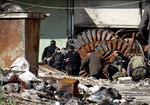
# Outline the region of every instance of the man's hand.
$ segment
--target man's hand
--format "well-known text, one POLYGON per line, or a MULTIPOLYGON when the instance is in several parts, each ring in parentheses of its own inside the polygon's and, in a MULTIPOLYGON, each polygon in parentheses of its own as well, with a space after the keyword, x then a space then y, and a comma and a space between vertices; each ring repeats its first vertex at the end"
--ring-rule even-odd
POLYGON ((48 61, 49 61, 53 58, 51 57, 49 58, 45 59, 48 61))

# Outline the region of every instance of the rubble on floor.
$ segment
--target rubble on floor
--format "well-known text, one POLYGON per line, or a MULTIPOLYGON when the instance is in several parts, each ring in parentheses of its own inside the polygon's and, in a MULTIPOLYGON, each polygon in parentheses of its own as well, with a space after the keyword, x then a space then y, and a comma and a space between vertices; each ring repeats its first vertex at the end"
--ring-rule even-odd
POLYGON ((5 75, 1 72, 1 92, 6 95, 14 97, 15 101, 16 101, 16 105, 28 105, 26 104, 35 105, 88 105, 140 105, 146 105, 150 104, 150 92, 149 94, 150 86, 150 79, 148 78, 144 80, 142 80, 138 82, 134 82, 129 78, 120 78, 116 81, 111 82, 105 79, 93 80, 95 79, 89 78, 88 78, 68 76, 61 72, 56 70, 50 70, 53 68, 44 69, 43 65, 39 71, 39 75, 38 77, 33 74, 28 70, 22 73, 22 72, 11 71, 5 75))

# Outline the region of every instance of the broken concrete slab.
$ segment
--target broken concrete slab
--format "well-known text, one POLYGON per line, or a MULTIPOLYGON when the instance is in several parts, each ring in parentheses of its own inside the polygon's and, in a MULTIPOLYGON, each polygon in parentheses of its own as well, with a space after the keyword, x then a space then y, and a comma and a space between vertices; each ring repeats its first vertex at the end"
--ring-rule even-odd
POLYGON ((52 73, 53 74, 57 74, 64 75, 66 74, 52 67, 47 65, 48 64, 44 64, 42 65, 38 65, 40 70, 46 72, 46 71, 52 73))

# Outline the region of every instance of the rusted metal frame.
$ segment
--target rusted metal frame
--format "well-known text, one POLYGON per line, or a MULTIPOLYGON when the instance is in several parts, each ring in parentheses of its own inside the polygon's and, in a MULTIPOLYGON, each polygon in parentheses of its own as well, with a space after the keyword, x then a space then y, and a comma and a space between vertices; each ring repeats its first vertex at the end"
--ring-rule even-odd
POLYGON ((101 36, 103 31, 104 30, 100 29, 98 30, 96 36, 97 34, 97 40, 100 41, 101 41, 101 36))
POLYGON ((89 40, 86 33, 84 31, 81 36, 82 38, 82 40, 83 38, 86 44, 91 42, 89 40))
POLYGON ((78 35, 77 39, 76 39, 81 45, 82 46, 86 44, 84 40, 82 39, 82 35, 78 35))
POLYGON ((122 53, 124 54, 124 53, 129 46, 128 44, 124 44, 121 50, 122 53))
POLYGON ((85 44, 87 45, 84 45, 85 50, 86 48, 87 54, 90 50, 91 52, 91 49, 89 45, 90 44, 85 44))
POLYGON ((86 56, 86 55, 88 52, 84 47, 83 45, 80 49, 82 52, 82 54, 86 56))
POLYGON ((113 32, 111 32, 109 33, 113 35, 115 39, 120 39, 120 37, 116 34, 113 32))
POLYGON ((111 51, 113 47, 112 45, 112 41, 110 40, 107 41, 109 51, 111 51))
POLYGON ((103 42, 106 38, 108 31, 109 30, 104 30, 101 36, 102 38, 101 42, 102 40, 103 42))
POLYGON ((105 51, 101 45, 102 44, 98 44, 98 46, 96 47, 99 51, 101 54, 102 56, 105 52, 105 51))
POLYGON ((110 55, 105 58, 104 58, 107 63, 111 63, 112 62, 114 58, 113 53, 110 54, 110 55))
POLYGON ((105 40, 110 40, 114 38, 112 35, 113 34, 108 33, 105 40))
POLYGON ((104 58, 107 58, 112 52, 113 51, 109 51, 105 53, 101 56, 104 58))
POLYGON ((98 55, 102 56, 102 54, 99 50, 97 46, 94 50, 95 50, 95 51, 98 55))
POLYGON ((75 39, 73 39, 74 44, 73 42, 73 44, 76 50, 78 50, 81 46, 80 42, 79 44, 78 41, 75 39))
POLYGON ((94 51, 93 50, 95 47, 94 43, 89 43, 88 45, 90 49, 90 51, 94 51))
POLYGON ((79 74, 81 77, 89 77, 89 72, 88 74, 85 70, 81 70, 79 74))
POLYGON ((91 35, 93 39, 93 42, 96 42, 97 41, 97 37, 96 32, 98 30, 91 30, 91 35))
POLYGON ((117 46, 116 42, 117 44, 117 40, 113 40, 115 41, 112 41, 113 49, 111 50, 115 51, 117 46))
POLYGON ((125 57, 129 52, 131 49, 131 45, 129 45, 123 54, 124 54, 125 57))
POLYGON ((90 43, 93 42, 91 34, 87 33, 87 32, 86 30, 85 34, 88 39, 90 43))
POLYGON ((117 50, 120 51, 121 51, 121 49, 123 46, 123 40, 118 40, 117 42, 118 46, 117 44, 117 50))
POLYGON ((84 41, 82 40, 81 35, 78 35, 76 39, 75 39, 77 43, 81 44, 80 45, 80 47, 84 45, 84 41))
POLYGON ((103 41, 102 40, 101 45, 104 51, 105 52, 109 51, 108 47, 106 43, 107 43, 107 41, 103 41))
POLYGON ((85 42, 83 41, 81 36, 80 35, 78 39, 75 39, 74 44, 74 45, 78 45, 76 49, 78 50, 78 49, 82 47, 84 50, 87 50, 83 47, 82 46, 84 45, 85 42), (82 40, 82 41, 81 42, 81 40, 82 40), (82 44, 83 44, 83 45, 82 45, 82 44))

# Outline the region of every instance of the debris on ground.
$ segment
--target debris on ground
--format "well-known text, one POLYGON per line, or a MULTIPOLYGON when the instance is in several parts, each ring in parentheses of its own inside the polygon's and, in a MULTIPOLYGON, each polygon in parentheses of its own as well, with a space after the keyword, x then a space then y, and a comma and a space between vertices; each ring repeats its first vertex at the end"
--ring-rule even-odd
MULTIPOLYGON (((145 79, 138 82, 134 82, 131 78, 127 77, 121 77, 117 79, 119 80, 113 81, 111 82, 105 79, 103 79, 95 80, 89 77, 85 78, 81 77, 69 76, 61 72, 43 65, 41 66, 40 64, 39 72, 39 76, 36 76, 26 69, 26 71, 22 72, 18 71, 18 73, 15 71, 11 70, 5 75, 4 76, 1 72, 1 93, 5 96, 10 97, 11 96, 13 100, 11 105, 28 105, 26 104, 33 105, 86 105, 96 105, 94 104, 103 105, 146 105, 150 104, 150 100, 149 99, 150 95, 149 90, 150 92, 150 79, 148 78, 145 79)), ((4 102, 3 100, 2 99, 0 100, 4 102)))

